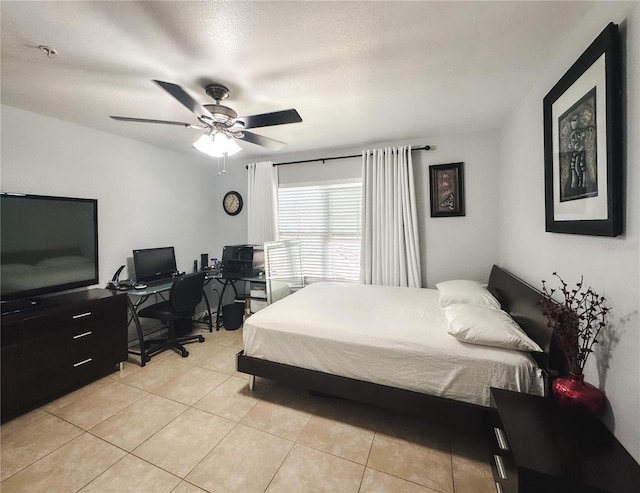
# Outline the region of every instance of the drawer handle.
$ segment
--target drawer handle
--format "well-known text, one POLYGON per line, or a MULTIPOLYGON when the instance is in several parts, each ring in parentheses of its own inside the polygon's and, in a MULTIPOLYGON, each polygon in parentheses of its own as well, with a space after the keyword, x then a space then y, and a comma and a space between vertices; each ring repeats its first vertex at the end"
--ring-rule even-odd
POLYGON ((501 484, 499 482, 495 482, 495 486, 496 490, 497 493, 503 493, 503 490, 501 484))
POLYGON ((504 434, 504 432, 501 428, 495 427, 494 426, 494 431, 499 448, 504 451, 508 451, 509 449, 508 443, 504 434))
POLYGON ((91 330, 77 335, 74 335, 73 338, 74 340, 77 339, 84 337, 85 337, 92 334, 91 330))
POLYGON ((81 314, 75 315, 71 318, 75 319, 73 320, 83 318, 91 315, 93 313, 91 312, 86 312, 81 314))
POLYGON ((92 361, 92 358, 89 358, 87 359, 77 363, 73 364, 74 368, 75 368, 88 363, 92 361))
POLYGON ((502 459, 503 458, 498 455, 494 454, 494 460, 497 469, 498 475, 502 480, 506 480, 507 478, 506 472, 502 459))

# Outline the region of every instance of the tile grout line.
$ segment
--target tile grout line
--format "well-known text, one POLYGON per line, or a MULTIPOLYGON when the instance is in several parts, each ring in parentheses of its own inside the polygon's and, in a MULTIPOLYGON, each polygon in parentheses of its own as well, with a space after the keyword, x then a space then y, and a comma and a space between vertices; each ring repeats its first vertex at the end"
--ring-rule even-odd
MULTIPOLYGON (((222 372, 218 370, 186 362, 190 367, 184 371, 187 372, 194 368, 199 368, 224 374, 227 376, 208 392, 193 403, 188 404, 157 393, 157 389, 181 376, 176 377, 151 390, 134 386, 119 379, 116 372, 106 376, 113 383, 121 383, 133 389, 141 391, 140 396, 123 408, 86 430, 79 426, 56 414, 59 410, 49 411, 41 407, 33 410, 43 412, 43 414, 30 423, 10 432, 5 436, 10 436, 14 433, 51 416, 71 425, 80 431, 79 435, 58 446, 53 450, 12 474, 8 479, 68 444, 85 433, 124 452, 124 456, 119 459, 113 464, 93 478, 80 489, 84 488, 114 466, 130 455, 178 479, 178 484, 174 489, 179 487, 182 482, 207 490, 185 478, 194 470, 235 430, 241 425, 278 438, 283 439, 291 443, 291 447, 271 477, 265 489, 269 488, 296 446, 306 447, 335 458, 344 460, 363 468, 360 477, 358 491, 362 490, 364 478, 368 468, 418 486, 440 491, 440 488, 429 487, 394 474, 368 466, 377 436, 384 435, 380 428, 377 417, 373 428, 353 425, 357 428, 373 431, 373 436, 369 445, 367 455, 364 464, 308 444, 299 441, 304 431, 314 417, 325 419, 351 425, 348 421, 343 421, 338 418, 324 416, 322 406, 315 406, 311 412, 303 411, 295 406, 291 408, 300 411, 309 416, 304 426, 294 439, 286 438, 271 431, 264 430, 255 425, 241 422, 260 402, 271 402, 265 399, 266 394, 259 398, 256 398, 249 410, 237 421, 215 413, 209 410, 196 407, 199 402, 217 389, 232 377, 239 378, 231 370, 222 372), (158 430, 135 447, 140 446, 155 436, 190 409, 196 410, 231 422, 234 424, 200 460, 182 477, 173 473, 154 463, 137 455, 106 439, 96 435, 92 430, 105 421, 134 406, 148 396, 155 396, 185 406, 181 412, 158 430)), ((449 462, 450 466, 452 486, 452 493, 457 493, 454 465, 452 436, 449 436, 448 443, 449 462)), ((61 408, 71 405, 78 400, 87 398, 95 392, 99 392, 103 388, 97 388, 75 400, 70 402, 61 408)), ((233 345, 226 346, 212 341, 214 345, 220 347, 224 350, 229 348, 236 349, 233 345)), ((170 356, 157 362, 161 364, 169 360, 170 356)), ((128 364, 137 365, 134 361, 128 364)))
MULTIPOLYGON (((61 444, 54 449, 21 468, 9 476, 3 479, 0 484, 5 483, 9 479, 14 476, 23 471, 32 465, 47 457, 53 453, 79 437, 84 433, 86 433, 86 430, 84 430, 78 426, 53 414, 48 411, 44 410, 44 412, 55 418, 67 423, 80 430, 80 434, 76 436, 61 444)), ((46 416, 34 422, 40 421, 46 418, 46 416)), ((16 431, 22 430, 27 427, 23 427, 16 431)))

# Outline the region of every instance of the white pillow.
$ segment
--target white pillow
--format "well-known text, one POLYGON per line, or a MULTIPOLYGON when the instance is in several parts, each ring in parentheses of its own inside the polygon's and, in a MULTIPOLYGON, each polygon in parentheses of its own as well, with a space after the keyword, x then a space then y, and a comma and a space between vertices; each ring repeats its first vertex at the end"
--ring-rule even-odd
POLYGON ((436 284, 439 294, 439 303, 441 308, 454 304, 468 304, 485 306, 490 308, 499 309, 501 308, 500 302, 490 293, 486 286, 476 281, 468 280, 451 280, 436 284))
POLYGON ((442 309, 448 322, 448 333, 460 341, 473 344, 524 351, 542 351, 538 344, 530 338, 526 334, 514 320, 504 311, 476 305, 453 304, 442 309))

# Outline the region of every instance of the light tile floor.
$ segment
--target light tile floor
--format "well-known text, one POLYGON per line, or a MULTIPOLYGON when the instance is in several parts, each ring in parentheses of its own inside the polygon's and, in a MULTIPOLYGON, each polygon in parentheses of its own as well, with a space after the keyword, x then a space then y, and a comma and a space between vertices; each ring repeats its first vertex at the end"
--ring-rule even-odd
POLYGON ((475 432, 452 430, 413 416, 339 399, 322 398, 259 378, 254 392, 249 392, 247 375, 235 371, 235 355, 242 347, 242 330, 210 333, 203 329, 206 341, 189 345, 190 357, 182 358, 171 350, 156 356, 143 369, 133 359, 121 370, 1 426, 1 488, 2 493, 23 492, 173 492, 177 493, 216 492, 323 492, 482 493, 495 491, 489 464, 489 443, 481 429, 475 432))

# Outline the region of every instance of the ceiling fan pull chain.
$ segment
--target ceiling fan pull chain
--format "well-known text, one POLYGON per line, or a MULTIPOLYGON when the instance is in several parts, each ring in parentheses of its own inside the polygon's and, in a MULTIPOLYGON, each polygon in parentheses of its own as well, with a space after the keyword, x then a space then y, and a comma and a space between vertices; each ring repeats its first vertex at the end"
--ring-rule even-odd
POLYGON ((226 156, 227 155, 223 154, 222 159, 222 169, 220 162, 221 162, 221 158, 217 156, 218 168, 218 173, 217 171, 218 176, 223 175, 221 174, 226 174, 226 156))

